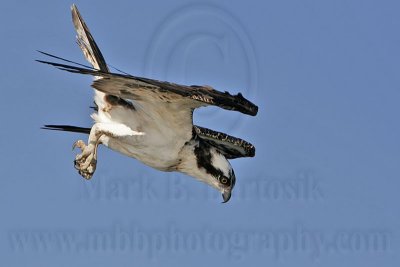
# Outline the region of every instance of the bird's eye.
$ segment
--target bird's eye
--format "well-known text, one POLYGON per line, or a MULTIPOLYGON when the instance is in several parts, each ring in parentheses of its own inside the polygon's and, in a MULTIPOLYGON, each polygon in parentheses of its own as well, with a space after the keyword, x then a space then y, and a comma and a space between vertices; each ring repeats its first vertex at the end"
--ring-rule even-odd
POLYGON ((229 179, 227 177, 220 175, 218 178, 219 181, 224 185, 225 185, 229 186, 230 184, 229 179))

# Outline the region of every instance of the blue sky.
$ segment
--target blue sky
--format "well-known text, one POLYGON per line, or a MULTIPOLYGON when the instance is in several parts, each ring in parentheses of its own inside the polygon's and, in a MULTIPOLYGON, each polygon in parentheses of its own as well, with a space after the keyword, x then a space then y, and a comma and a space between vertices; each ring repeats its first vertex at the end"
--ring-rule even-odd
POLYGON ((35 51, 40 50, 85 63, 75 40, 68 1, 10 1, 2 3, 1 28, 1 86, 0 109, 2 116, 1 128, 0 231, 0 266, 220 266, 397 266, 400 262, 400 214, 398 190, 400 186, 400 104, 400 19, 398 15, 400 4, 396 1, 251 1, 174 1, 137 2, 75 1, 109 64, 135 75, 189 84, 205 84, 234 93, 241 92, 260 107, 256 118, 213 108, 195 111, 195 124, 231 133, 256 145, 256 158, 232 160, 237 178, 236 188, 229 204, 221 204, 221 196, 212 189, 184 175, 156 171, 136 161, 104 148, 100 149, 98 169, 91 181, 82 179, 73 167, 72 143, 84 135, 41 131, 42 124, 72 124, 89 127, 92 101, 90 78, 63 72, 33 61, 44 58, 35 51))

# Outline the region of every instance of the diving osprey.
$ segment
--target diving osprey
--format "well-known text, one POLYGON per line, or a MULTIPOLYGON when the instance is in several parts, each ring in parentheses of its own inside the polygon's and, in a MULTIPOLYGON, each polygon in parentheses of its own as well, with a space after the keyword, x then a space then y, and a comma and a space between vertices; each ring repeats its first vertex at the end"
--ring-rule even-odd
POLYGON ((176 171, 184 173, 208 184, 220 191, 225 203, 230 199, 232 190, 235 184, 235 174, 228 160, 240 157, 252 157, 256 154, 254 146, 244 140, 205 128, 193 125, 192 117, 194 109, 204 106, 214 105, 229 110, 235 110, 253 116, 257 115, 258 107, 246 99, 240 94, 232 95, 227 92, 220 92, 208 86, 187 86, 123 74, 111 73, 99 49, 75 5, 71 6, 73 22, 77 33, 77 42, 86 58, 93 67, 87 66, 42 52, 41 53, 74 65, 38 60, 39 62, 49 64, 66 71, 93 76, 94 80, 92 85, 94 89, 95 113, 91 115, 95 124, 90 128, 85 128, 66 125, 44 125, 44 129, 67 131, 85 133, 89 134, 88 145, 81 140, 76 141, 73 147, 80 147, 81 153, 76 156, 74 163, 76 168, 85 179, 90 179, 95 172, 97 161, 97 148, 100 143, 121 153, 134 158, 153 168, 163 171, 176 171))

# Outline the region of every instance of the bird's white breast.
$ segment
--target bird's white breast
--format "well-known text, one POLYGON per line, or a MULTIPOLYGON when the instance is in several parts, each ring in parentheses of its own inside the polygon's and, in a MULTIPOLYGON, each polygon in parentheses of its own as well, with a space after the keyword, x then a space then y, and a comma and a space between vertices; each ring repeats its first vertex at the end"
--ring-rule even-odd
MULTIPOLYGON (((184 129, 182 125, 177 125, 176 120, 169 119, 169 110, 165 110, 162 106, 152 109, 143 109, 137 104, 135 110, 129 109, 119 106, 107 107, 108 104, 104 102, 103 93, 96 91, 95 101, 98 106, 98 113, 91 115, 96 122, 115 124, 113 128, 116 132, 120 133, 121 129, 121 124, 135 131, 144 133, 144 135, 128 135, 120 137, 106 136, 102 137, 102 143, 112 149, 126 155, 137 159, 147 165, 160 170, 172 170, 179 162, 179 154, 186 141, 191 138, 191 133, 184 129)), ((183 123, 178 120, 178 124, 183 123)), ((188 125, 191 130, 192 125, 188 125)))

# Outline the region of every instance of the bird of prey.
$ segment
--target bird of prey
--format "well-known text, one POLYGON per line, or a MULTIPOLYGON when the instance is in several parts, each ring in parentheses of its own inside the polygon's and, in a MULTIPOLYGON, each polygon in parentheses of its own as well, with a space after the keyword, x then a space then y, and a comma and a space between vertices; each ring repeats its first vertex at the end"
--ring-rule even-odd
POLYGON ((87 66, 40 51, 44 55, 61 60, 63 63, 38 60, 38 62, 49 64, 66 71, 92 76, 94 80, 92 84, 94 91, 95 112, 91 116, 95 122, 91 128, 86 128, 67 125, 44 125, 44 129, 57 130, 84 133, 89 135, 87 144, 82 140, 76 141, 73 146, 80 148, 81 153, 77 155, 74 161, 75 167, 85 179, 90 179, 95 172, 97 161, 97 149, 100 144, 125 155, 136 159, 149 166, 162 171, 177 171, 193 177, 219 190, 222 194, 223 202, 227 202, 235 185, 235 174, 228 160, 241 157, 254 157, 256 148, 251 144, 241 139, 219 132, 193 125, 193 112, 196 108, 213 105, 224 109, 237 111, 253 116, 257 115, 258 107, 245 98, 241 94, 233 95, 227 92, 220 92, 209 86, 187 86, 119 73, 112 73, 109 69, 101 52, 76 6, 72 5, 72 20, 77 33, 77 42, 86 58, 93 67, 87 66))

